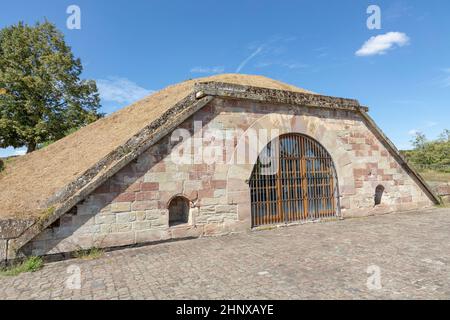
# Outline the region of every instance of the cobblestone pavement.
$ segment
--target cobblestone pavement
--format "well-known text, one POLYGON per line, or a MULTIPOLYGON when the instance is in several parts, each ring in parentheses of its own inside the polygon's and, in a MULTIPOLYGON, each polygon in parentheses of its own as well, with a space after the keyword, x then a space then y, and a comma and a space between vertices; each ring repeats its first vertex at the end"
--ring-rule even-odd
MULTIPOLYGON (((379 298, 398 299, 413 298, 450 299, 450 209, 435 209, 418 213, 406 213, 295 226, 228 236, 180 241, 110 252, 98 260, 88 261, 74 259, 48 264, 39 272, 22 274, 16 277, 0 277, 0 299, 251 299, 354 299, 379 298), (66 287, 66 281, 70 275, 67 271, 70 265, 77 265, 81 271, 81 290, 71 290, 66 287), (381 290, 368 290, 367 279, 374 274, 366 272, 371 265, 380 267, 381 290)), ((372 273, 377 267, 368 270, 372 273)))

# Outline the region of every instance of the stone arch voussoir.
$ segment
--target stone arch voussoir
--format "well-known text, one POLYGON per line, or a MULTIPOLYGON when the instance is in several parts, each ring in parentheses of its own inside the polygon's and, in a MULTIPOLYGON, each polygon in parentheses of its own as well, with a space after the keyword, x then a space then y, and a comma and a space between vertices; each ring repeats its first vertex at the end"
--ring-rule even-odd
POLYGON ((280 114, 272 113, 264 116, 257 120, 238 138, 238 142, 231 160, 227 176, 227 200, 229 204, 234 204, 238 206, 238 215, 240 220, 250 220, 250 197, 248 184, 255 162, 244 163, 240 163, 236 160, 239 154, 244 150, 248 150, 255 149, 257 156, 261 153, 266 144, 250 144, 249 135, 262 129, 272 131, 267 135, 274 134, 271 138, 276 138, 282 135, 290 133, 296 133, 311 137, 320 143, 329 153, 334 162, 340 190, 344 190, 345 193, 351 193, 354 188, 353 170, 351 165, 352 160, 338 138, 338 131, 326 126, 325 122, 319 117, 315 116, 288 114, 280 114))

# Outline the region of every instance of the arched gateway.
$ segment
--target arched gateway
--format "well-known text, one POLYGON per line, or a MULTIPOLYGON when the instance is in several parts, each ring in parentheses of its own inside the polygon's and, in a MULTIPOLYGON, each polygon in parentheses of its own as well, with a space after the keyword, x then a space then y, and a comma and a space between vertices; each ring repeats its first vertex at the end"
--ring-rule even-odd
POLYGON ((338 188, 336 172, 332 158, 325 148, 316 141, 304 135, 292 133, 283 135, 269 143, 261 153, 254 167, 250 180, 252 227, 270 224, 285 223, 333 217, 337 215, 338 188))

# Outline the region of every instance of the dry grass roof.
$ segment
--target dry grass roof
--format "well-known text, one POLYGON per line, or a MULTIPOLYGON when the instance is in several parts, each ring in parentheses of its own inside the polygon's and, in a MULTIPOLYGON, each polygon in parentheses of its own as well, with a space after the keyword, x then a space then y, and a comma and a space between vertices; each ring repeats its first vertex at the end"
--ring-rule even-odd
POLYGON ((9 162, 4 172, 0 173, 0 219, 35 216, 45 210, 47 200, 62 188, 76 179, 116 148, 123 144, 142 129, 192 92, 195 83, 213 81, 306 93, 311 92, 274 80, 261 76, 234 74, 224 74, 210 77, 191 80, 170 86, 87 126, 68 136, 42 149, 15 159, 9 162))

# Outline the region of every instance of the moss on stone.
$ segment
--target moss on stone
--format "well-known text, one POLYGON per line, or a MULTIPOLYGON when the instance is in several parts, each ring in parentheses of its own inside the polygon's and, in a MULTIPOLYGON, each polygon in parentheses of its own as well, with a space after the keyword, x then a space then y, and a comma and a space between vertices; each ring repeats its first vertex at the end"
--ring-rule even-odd
POLYGON ((46 220, 53 215, 55 211, 55 207, 53 206, 52 206, 43 211, 42 215, 39 216, 39 220, 38 223, 42 224, 45 223, 46 220))

